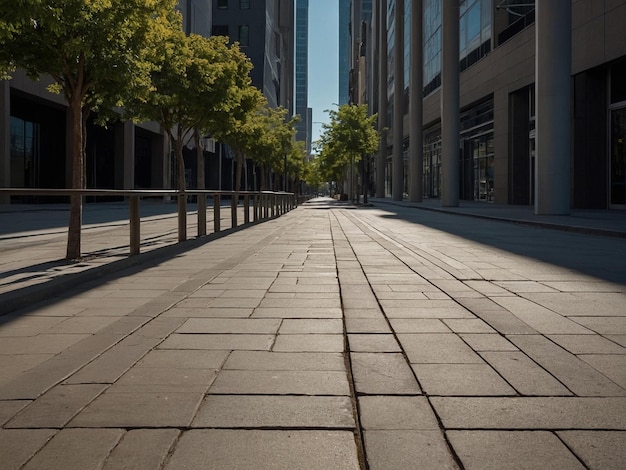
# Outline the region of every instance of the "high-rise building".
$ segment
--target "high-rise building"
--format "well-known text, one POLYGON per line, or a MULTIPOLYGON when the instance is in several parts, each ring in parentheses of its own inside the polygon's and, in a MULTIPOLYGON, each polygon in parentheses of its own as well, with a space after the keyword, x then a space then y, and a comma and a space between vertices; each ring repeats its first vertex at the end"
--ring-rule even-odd
POLYGON ((454 191, 453 199, 512 204, 533 205, 536 213, 566 213, 571 208, 626 208, 626 148, 623 144, 626 127, 626 47, 621 19, 626 15, 626 0, 619 0, 599 6, 592 0, 543 0, 539 2, 510 0, 403 0, 404 41, 395 34, 396 0, 376 0, 374 11, 374 57, 388 56, 386 74, 373 76, 372 83, 387 83, 388 87, 380 87, 374 112, 382 109, 380 99, 388 103, 387 126, 393 134, 393 95, 397 89, 402 89, 402 144, 389 138, 377 162, 376 172, 384 175, 387 196, 394 184, 402 186, 401 194, 411 194, 410 187, 418 172, 411 168, 412 149, 419 149, 420 197, 444 199, 446 191, 454 191), (417 47, 423 54, 421 87, 409 93, 410 71, 417 47), (404 87, 395 88, 394 51, 399 44, 404 48, 404 87), (423 6, 417 13, 422 29, 421 39, 411 40, 411 13, 415 4, 423 6), (419 109, 422 125, 420 135, 411 131, 411 107, 419 109), (443 132, 447 124, 458 120, 457 138, 443 132), (456 93, 459 100, 455 111, 445 105, 456 93), (401 160, 391 158, 395 151, 402 154, 401 160), (399 162, 402 167, 399 179, 395 169, 399 162), (560 83, 559 87, 550 90, 551 83, 560 83), (454 65, 458 53, 458 67, 454 65))
POLYGON ((260 89, 272 107, 282 106, 292 114, 294 110, 294 0, 214 0, 212 9, 213 21, 212 34, 217 35, 228 36, 232 42, 238 42, 241 49, 250 59, 254 66, 251 75, 253 85, 260 89))
POLYGON ((305 143, 307 154, 311 154, 311 145, 312 123, 310 117, 310 112, 308 106, 308 35, 309 13, 309 0, 296 0, 295 37, 295 113, 299 115, 301 119, 297 126, 297 130, 296 139, 305 143))
POLYGON ((339 51, 338 84, 339 88, 338 93, 338 105, 349 103, 350 99, 350 72, 352 65, 351 21, 351 6, 352 0, 339 0, 339 51))

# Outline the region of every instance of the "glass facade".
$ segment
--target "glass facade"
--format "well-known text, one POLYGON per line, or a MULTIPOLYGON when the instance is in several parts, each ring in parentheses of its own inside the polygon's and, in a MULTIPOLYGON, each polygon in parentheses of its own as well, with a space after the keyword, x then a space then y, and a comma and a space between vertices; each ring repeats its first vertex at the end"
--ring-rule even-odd
POLYGON ((423 40, 424 42, 424 95, 428 95, 441 85, 441 64, 442 42, 442 7, 441 0, 424 0, 423 4, 424 12, 423 40))
MULTIPOLYGON (((461 133, 460 138, 460 198, 464 200, 471 200, 487 202, 493 202, 494 194, 494 148, 493 125, 493 98, 461 113, 460 120, 461 133)), ((441 189, 441 128, 439 124, 425 130, 423 150, 424 154, 424 197, 431 198, 439 198, 441 189)))
MULTIPOLYGON (((461 0, 459 5, 460 65, 460 71, 464 70, 483 57, 491 51, 492 25, 492 0, 461 0)), ((424 0, 423 4, 424 26, 424 96, 430 94, 441 86, 442 22, 442 0, 424 0)))
POLYGON ((11 167, 11 185, 14 187, 22 187, 27 188, 34 187, 38 187, 39 179, 38 175, 39 165, 39 124, 31 122, 12 116, 10 119, 10 145, 11 167))
POLYGON ((614 207, 618 207, 622 208, 626 207, 626 83, 626 60, 622 60, 612 65, 610 71, 610 134, 609 138, 610 146, 609 150, 610 172, 610 205, 614 207))

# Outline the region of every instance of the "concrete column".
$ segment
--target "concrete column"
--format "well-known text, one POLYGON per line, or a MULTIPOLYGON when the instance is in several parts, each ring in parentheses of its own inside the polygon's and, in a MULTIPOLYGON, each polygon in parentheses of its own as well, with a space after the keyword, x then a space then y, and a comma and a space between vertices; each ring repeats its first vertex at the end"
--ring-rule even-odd
POLYGON ((410 100, 409 131, 410 142, 408 172, 408 184, 409 202, 421 202, 423 197, 423 4, 422 0, 412 0, 411 13, 410 80, 410 88, 409 92, 410 100))
POLYGON ((459 109, 460 105, 459 76, 459 0, 443 0, 442 21, 442 73, 441 106, 442 169, 442 186, 441 191, 443 207, 455 207, 459 205, 459 164, 460 116, 459 109))
POLYGON ((387 84, 388 71, 387 62, 387 0, 378 0, 378 11, 376 27, 377 32, 379 56, 378 62, 379 66, 379 71, 378 75, 379 79, 378 100, 379 104, 378 115, 378 128, 380 135, 379 151, 377 156, 376 175, 376 197, 383 198, 386 196, 385 191, 385 181, 387 146, 387 133, 386 129, 388 125, 387 118, 388 109, 387 84))
POLYGON ((394 97, 393 128, 392 183, 392 200, 399 201, 403 199, 404 187, 403 137, 403 124, 404 114, 403 110, 404 92, 404 0, 395 0, 394 62, 394 97))
MULTIPOLYGON (((10 143, 10 88, 9 81, 3 80, 0 83, 0 187, 11 187, 10 143)), ((10 195, 0 195, 0 204, 8 204, 10 201, 10 195)))
POLYGON ((132 121, 126 121, 115 125, 115 188, 120 189, 134 189, 134 156, 135 128, 132 121))
POLYGON ((536 125, 535 214, 567 215, 570 211, 570 155, 571 151, 570 130, 571 33, 571 0, 538 0, 536 4, 536 125))

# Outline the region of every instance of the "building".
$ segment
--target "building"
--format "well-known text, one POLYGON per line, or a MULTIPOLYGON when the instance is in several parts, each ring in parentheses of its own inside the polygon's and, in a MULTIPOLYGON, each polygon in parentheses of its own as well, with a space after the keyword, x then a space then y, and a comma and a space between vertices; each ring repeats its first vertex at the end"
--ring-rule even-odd
POLYGON ((338 104, 342 105, 350 102, 350 72, 352 64, 352 52, 351 29, 352 20, 351 16, 352 6, 352 0, 339 0, 339 63, 338 72, 339 70, 338 84, 339 88, 338 93, 338 104))
MULTIPOLYGON (((0 81, 0 187, 46 188, 71 188, 70 121, 69 110, 62 96, 49 93, 46 88, 52 82, 48 76, 36 82, 29 79, 19 69, 10 81, 0 81)), ((104 128, 95 124, 92 118, 87 124, 86 163, 86 188, 122 189, 173 188, 173 164, 169 156, 167 138, 156 123, 144 123, 118 122, 104 128)), ((211 22, 211 0, 180 0, 178 8, 183 13, 185 32, 209 35, 211 22)), ((3 202, 22 199, 35 202, 39 199, 1 196, 3 202)), ((54 198, 44 197, 40 202, 52 202, 54 198)))
POLYGON ((626 43, 623 28, 626 12, 626 0, 601 3, 590 0, 536 0, 376 0, 371 30, 376 39, 372 57, 381 59, 388 55, 384 65, 375 65, 371 87, 381 83, 374 112, 383 111, 388 135, 377 161, 377 194, 395 197, 409 197, 414 186, 420 189, 417 199, 440 198, 443 205, 457 205, 459 199, 508 204, 534 205, 536 213, 567 213, 570 208, 626 208, 626 84, 626 43), (411 38, 411 6, 422 4, 422 9, 415 9, 422 32, 419 39, 411 38), (418 119, 410 110, 419 109, 419 131, 413 126, 418 119), (395 32, 398 19, 402 22, 402 34, 395 32), (411 85, 412 76, 420 79, 420 86, 411 85), (396 71, 398 56, 404 64, 396 71), (423 67, 410 67, 416 59, 423 67), (558 87, 552 84, 557 78, 562 81, 558 87), (396 55, 397 44, 404 49, 396 55), (405 78, 397 82, 398 72, 405 78), (457 17, 459 22, 443 19, 457 17))
POLYGON ((232 42, 238 42, 241 49, 250 59, 254 66, 251 73, 253 85, 262 91, 270 106, 275 107, 281 106, 293 113, 294 109, 294 0, 213 0, 213 35, 228 36, 232 42))
MULTIPOLYGON (((295 66, 294 62, 295 48, 295 23, 294 0, 213 0, 212 16, 213 20, 212 35, 228 36, 231 42, 238 42, 241 49, 250 59, 253 65, 251 75, 252 85, 260 89, 271 107, 283 107, 293 116, 295 105, 294 96, 295 66)), ((218 144, 217 151, 220 164, 219 168, 213 168, 207 181, 215 188, 229 190, 233 188, 234 162, 228 147, 218 144)), ((246 164, 242 179, 242 189, 259 189, 259 179, 254 166, 246 164)))
POLYGON ((312 111, 308 106, 308 39, 309 31, 308 27, 309 21, 309 0, 296 0, 295 35, 295 113, 299 115, 301 120, 297 125, 296 139, 305 143, 307 155, 311 153, 312 119, 312 111))

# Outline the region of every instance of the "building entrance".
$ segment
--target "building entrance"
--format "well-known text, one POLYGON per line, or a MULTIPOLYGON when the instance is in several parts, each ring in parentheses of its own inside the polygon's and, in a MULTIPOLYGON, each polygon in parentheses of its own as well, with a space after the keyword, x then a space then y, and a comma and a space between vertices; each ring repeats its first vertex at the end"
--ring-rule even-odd
POLYGON ((610 151, 610 206, 616 208, 622 208, 626 209, 626 106, 621 108, 611 110, 610 151))

